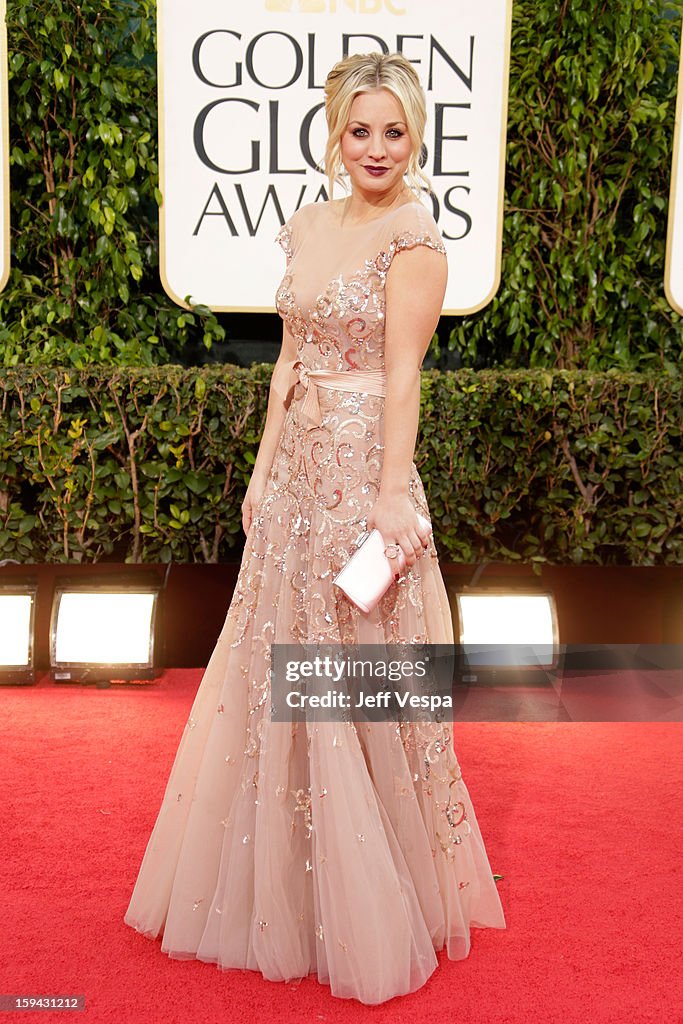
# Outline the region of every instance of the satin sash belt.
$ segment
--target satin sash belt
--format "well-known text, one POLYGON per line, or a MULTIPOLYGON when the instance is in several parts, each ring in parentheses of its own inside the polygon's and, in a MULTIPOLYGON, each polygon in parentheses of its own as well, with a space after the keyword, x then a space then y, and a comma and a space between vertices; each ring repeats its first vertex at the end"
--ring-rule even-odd
POLYGON ((386 396, 386 373, 383 369, 352 370, 337 372, 325 370, 310 370, 300 360, 292 365, 306 391, 301 411, 311 422, 311 427, 320 425, 322 418, 319 402, 318 388, 365 393, 382 397, 386 396))

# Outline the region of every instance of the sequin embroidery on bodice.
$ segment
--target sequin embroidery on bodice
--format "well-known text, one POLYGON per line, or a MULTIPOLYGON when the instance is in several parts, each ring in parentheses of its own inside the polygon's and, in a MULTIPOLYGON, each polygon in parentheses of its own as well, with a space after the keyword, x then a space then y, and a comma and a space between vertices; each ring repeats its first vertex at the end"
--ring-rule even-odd
POLYGON ((276 308, 297 342, 298 356, 312 369, 347 370, 384 368, 385 289, 387 273, 397 252, 418 245, 426 245, 445 254, 446 250, 431 217, 419 203, 408 203, 367 224, 345 229, 338 228, 333 217, 304 207, 297 216, 305 222, 299 226, 300 246, 296 246, 296 230, 291 219, 276 236, 287 254, 287 271, 276 293, 276 308), (320 254, 331 247, 334 251, 339 271, 325 281, 320 265, 320 254), (316 281, 320 290, 310 289, 316 281), (316 219, 322 223, 310 225, 316 219))

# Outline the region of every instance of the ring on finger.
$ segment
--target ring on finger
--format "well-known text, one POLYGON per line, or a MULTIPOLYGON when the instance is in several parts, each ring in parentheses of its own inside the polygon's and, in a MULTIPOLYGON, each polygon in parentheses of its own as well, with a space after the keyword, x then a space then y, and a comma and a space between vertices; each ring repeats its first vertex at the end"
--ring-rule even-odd
POLYGON ((389 544, 385 546, 384 551, 385 556, 389 558, 398 558, 400 548, 398 544, 389 544))

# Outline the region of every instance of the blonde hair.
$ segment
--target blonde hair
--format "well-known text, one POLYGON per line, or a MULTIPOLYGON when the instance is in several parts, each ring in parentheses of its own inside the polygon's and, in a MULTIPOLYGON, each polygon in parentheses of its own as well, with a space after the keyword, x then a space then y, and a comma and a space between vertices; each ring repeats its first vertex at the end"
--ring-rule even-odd
POLYGON ((341 147, 341 139, 349 120, 351 104, 358 94, 382 88, 392 93, 402 106, 412 147, 406 173, 409 187, 420 194, 425 189, 431 192, 431 183, 420 167, 420 159, 427 116, 425 95, 414 67, 403 55, 374 52, 368 54, 350 55, 333 66, 325 82, 325 110, 328 128, 328 137, 323 164, 320 168, 327 176, 331 200, 335 181, 343 182, 341 147))

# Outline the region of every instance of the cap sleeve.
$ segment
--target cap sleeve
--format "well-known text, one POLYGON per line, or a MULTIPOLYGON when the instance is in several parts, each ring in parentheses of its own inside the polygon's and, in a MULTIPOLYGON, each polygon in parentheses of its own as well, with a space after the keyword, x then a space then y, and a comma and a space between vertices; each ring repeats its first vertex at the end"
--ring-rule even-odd
POLYGON ((384 238, 383 253, 387 270, 396 255, 404 250, 424 245, 446 255, 447 251, 443 242, 438 226, 431 213, 419 203, 413 202, 398 208, 396 216, 391 218, 384 238))
POLYGON ((290 219, 279 229, 275 237, 275 241, 280 244, 286 255, 287 266, 290 262, 293 254, 292 244, 293 246, 293 229, 290 219))
POLYGON ((306 211, 308 207, 301 207, 284 223, 277 233, 274 240, 280 244, 286 255, 288 265, 295 254, 300 241, 303 223, 307 216, 306 211))

